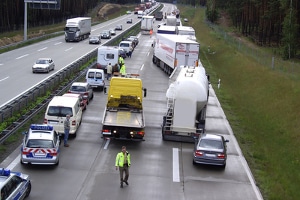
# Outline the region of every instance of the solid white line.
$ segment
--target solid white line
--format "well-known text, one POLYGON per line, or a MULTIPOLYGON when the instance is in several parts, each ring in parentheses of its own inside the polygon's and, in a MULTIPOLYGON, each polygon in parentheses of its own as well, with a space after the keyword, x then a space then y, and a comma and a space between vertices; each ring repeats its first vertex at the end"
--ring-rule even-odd
POLYGON ((38 51, 42 51, 48 48, 46 47, 43 48, 38 50, 38 51))
POLYGON ((29 55, 30 54, 27 54, 23 55, 19 57, 18 57, 15 59, 20 59, 29 55))
POLYGON ((19 155, 9 164, 10 165, 6 168, 11 170, 14 169, 20 162, 20 155, 19 155))
POLYGON ((140 69, 141 70, 143 70, 144 64, 143 64, 140 69))
POLYGON ((110 139, 106 139, 106 142, 104 146, 104 149, 107 149, 110 142, 110 139))
POLYGON ((5 80, 9 78, 9 77, 10 76, 6 77, 0 80, 0 82, 5 80))
POLYGON ((178 148, 173 148, 173 182, 180 182, 179 171, 179 155, 178 148))

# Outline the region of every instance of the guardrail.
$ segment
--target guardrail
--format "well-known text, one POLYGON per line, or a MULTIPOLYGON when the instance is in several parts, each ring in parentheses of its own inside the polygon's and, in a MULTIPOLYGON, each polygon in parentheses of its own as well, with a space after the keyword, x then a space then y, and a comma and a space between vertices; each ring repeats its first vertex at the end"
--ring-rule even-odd
MULTIPOLYGON (((87 69, 92 67, 96 66, 96 61, 92 64, 86 69, 81 71, 80 68, 94 58, 97 57, 97 49, 96 49, 84 55, 75 61, 64 68, 60 70, 47 79, 37 84, 31 88, 21 94, 0 108, 0 124, 6 122, 12 118, 16 118, 7 128, 0 133, 0 144, 2 144, 8 137, 14 133, 37 114, 42 110, 45 109, 49 102, 53 97, 57 95, 61 95, 70 87, 73 82, 82 78, 86 73, 87 69), (51 95, 41 103, 37 105, 33 108, 29 110, 30 105, 36 102, 38 98, 42 97, 46 95, 49 90, 51 93, 51 95), (62 85, 68 79, 73 77, 75 78, 62 85), (26 113, 23 115, 18 114, 23 112, 27 109, 26 113)), ((140 26, 140 22, 137 22, 128 29, 107 42, 102 44, 106 45, 110 45, 114 44, 128 34, 131 30, 135 29, 140 26)))

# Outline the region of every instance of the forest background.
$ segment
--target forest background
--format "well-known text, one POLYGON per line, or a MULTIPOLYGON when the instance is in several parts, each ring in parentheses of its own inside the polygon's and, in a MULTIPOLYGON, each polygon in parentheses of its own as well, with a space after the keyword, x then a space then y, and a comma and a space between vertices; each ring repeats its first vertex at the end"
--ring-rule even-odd
MULTIPOLYGON (((275 54, 279 54, 285 59, 297 58, 300 40, 300 2, 297 0, 196 0, 176 0, 177 4, 196 6, 207 6, 206 14, 209 20, 214 23, 222 16, 221 14, 224 10, 231 19, 233 27, 238 30, 240 34, 247 37, 255 43, 261 46, 266 46, 276 48, 275 54)), ((28 28, 38 27, 53 24, 58 24, 64 22, 69 18, 81 16, 85 16, 91 9, 95 9, 101 3, 111 3, 124 5, 129 4, 139 4, 142 0, 111 0, 107 1, 91 0, 60 0, 60 10, 36 9, 29 9, 28 20, 28 28)), ((0 2, 0 34, 13 31, 24 30, 24 0, 4 0, 0 2)), ((102 17, 108 13, 100 13, 97 17, 102 17)), ((174 0, 166 0, 162 2, 172 3, 174 0)), ((38 35, 43 34, 43 31, 35 33, 38 35)))

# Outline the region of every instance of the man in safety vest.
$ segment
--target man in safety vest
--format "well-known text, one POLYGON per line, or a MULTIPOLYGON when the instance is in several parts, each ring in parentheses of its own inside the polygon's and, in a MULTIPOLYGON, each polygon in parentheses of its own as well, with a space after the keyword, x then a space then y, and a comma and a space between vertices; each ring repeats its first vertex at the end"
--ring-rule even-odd
POLYGON ((130 155, 127 150, 126 152, 126 147, 124 146, 122 146, 122 151, 117 154, 115 164, 116 169, 117 171, 119 167, 120 179, 120 187, 123 188, 123 183, 124 181, 126 185, 130 185, 128 184, 129 172, 129 168, 131 164, 130 157, 130 155), (125 171, 125 176, 123 179, 123 175, 125 171))
POLYGON ((124 63, 123 63, 120 68, 120 72, 122 77, 126 76, 126 67, 124 63))
POLYGON ((120 54, 118 61, 121 68, 122 64, 124 64, 124 60, 122 56, 120 54))

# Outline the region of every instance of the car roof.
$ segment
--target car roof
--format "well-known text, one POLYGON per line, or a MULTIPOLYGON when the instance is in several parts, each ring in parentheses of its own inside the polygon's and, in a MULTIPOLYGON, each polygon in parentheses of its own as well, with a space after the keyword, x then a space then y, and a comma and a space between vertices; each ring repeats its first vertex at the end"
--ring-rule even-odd
POLYGON ((222 137, 224 136, 213 134, 203 134, 201 137, 201 139, 207 139, 218 140, 222 140, 222 137))
POLYGON ((81 96, 81 94, 70 93, 66 93, 61 96, 71 97, 75 97, 80 98, 81 96))
POLYGON ((71 85, 74 86, 86 86, 89 84, 86 82, 75 82, 71 85))
POLYGON ((39 58, 36 60, 51 60, 51 58, 39 58))
POLYGON ((53 138, 54 132, 55 134, 53 126, 49 125, 41 124, 32 124, 29 129, 28 134, 28 139, 37 139, 52 140, 53 138))

